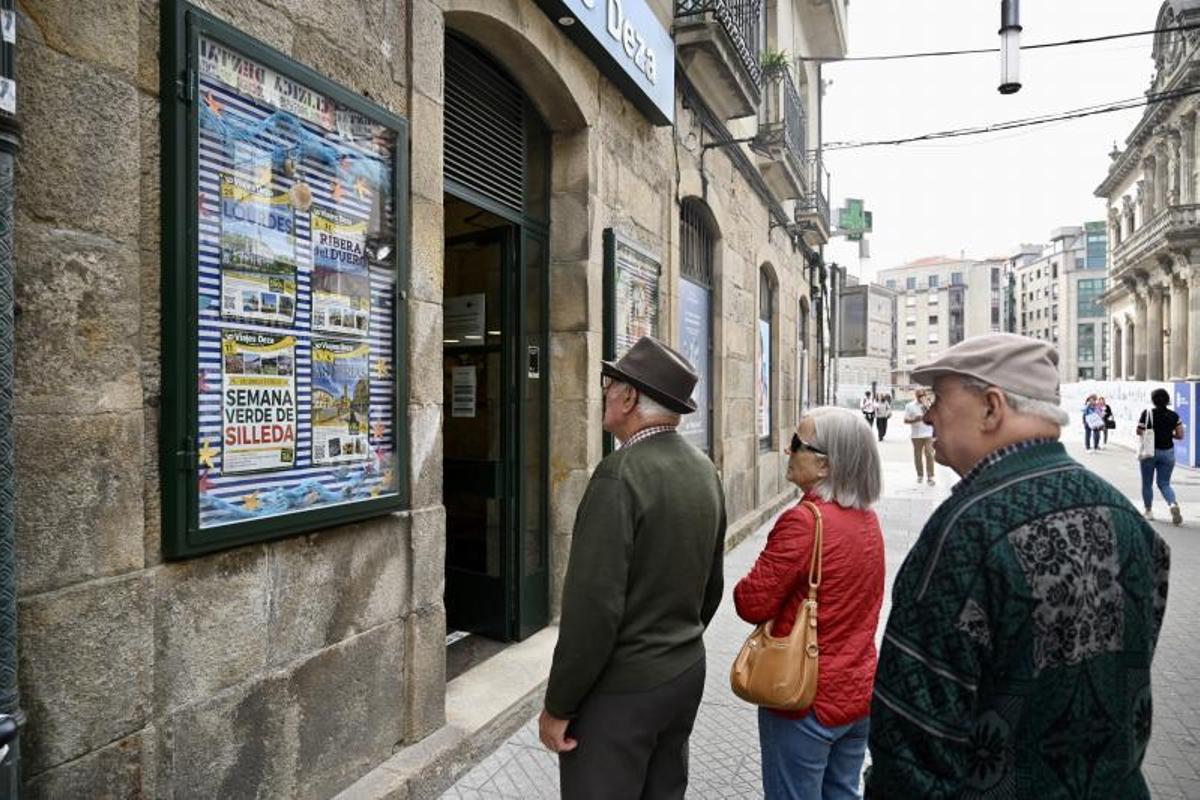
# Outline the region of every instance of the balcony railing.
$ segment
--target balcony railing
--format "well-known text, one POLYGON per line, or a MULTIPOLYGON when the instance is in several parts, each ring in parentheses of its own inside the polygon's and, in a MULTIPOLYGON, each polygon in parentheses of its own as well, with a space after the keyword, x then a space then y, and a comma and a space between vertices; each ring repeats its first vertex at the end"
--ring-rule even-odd
POLYGON ((830 213, 828 197, 830 178, 828 170, 824 167, 823 162, 819 154, 813 154, 807 158, 808 189, 805 196, 796 207, 797 215, 816 215, 824 225, 826 231, 830 231, 830 213))
POLYGON ((1200 204, 1172 205, 1160 211, 1153 217, 1123 239, 1121 243, 1113 248, 1111 255, 1111 273, 1115 275, 1156 255, 1170 244, 1183 239, 1192 240, 1200 239, 1200 204))
POLYGON ((759 31, 761 16, 761 0, 675 0, 675 15, 677 19, 711 13, 721 25, 755 85, 761 84, 762 74, 758 54, 760 46, 759 31))
POLYGON ((795 171, 803 173, 806 154, 806 119, 798 91, 790 74, 785 68, 768 72, 764 77, 763 97, 759 112, 759 144, 771 148, 779 148, 784 151, 784 155, 793 159, 795 171))

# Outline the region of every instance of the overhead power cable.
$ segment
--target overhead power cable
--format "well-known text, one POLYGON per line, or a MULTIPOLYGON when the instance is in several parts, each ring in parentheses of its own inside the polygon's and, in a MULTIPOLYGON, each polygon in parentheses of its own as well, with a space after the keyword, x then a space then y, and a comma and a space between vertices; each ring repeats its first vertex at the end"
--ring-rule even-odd
POLYGON ((839 150, 881 146, 891 146, 944 139, 979 135, 1063 121, 1136 108, 1192 95, 1200 94, 1200 88, 1190 88, 1146 95, 1140 98, 1132 98, 1104 104, 1007 121, 988 125, 939 131, 906 137, 858 142, 853 141, 824 143, 823 150, 839 150))
MULTIPOLYGON (((795 60, 799 62, 818 62, 827 63, 881 61, 996 53, 1000 52, 1000 48, 980 48, 869 56, 832 57, 826 56, 797 56, 795 60)), ((1020 50, 1034 50, 1109 41, 1119 39, 1165 33, 1188 31, 1200 28, 1200 23, 1085 38, 1081 38, 1022 46, 1020 50)))

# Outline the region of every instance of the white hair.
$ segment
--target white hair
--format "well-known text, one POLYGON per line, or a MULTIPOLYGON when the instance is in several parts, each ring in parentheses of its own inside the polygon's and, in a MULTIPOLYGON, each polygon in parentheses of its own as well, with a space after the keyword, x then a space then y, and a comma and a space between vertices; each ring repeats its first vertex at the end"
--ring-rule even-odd
POLYGON ((825 406, 810 410, 803 417, 812 419, 814 426, 814 440, 811 444, 825 451, 829 469, 828 476, 814 486, 813 491, 823 499, 848 508, 867 509, 879 498, 882 488, 882 471, 875 433, 860 413, 844 408, 825 406))
POLYGON ((638 400, 633 413, 643 420, 654 419, 666 419, 668 424, 678 425, 681 420, 681 414, 668 409, 642 391, 638 390, 638 400))
POLYGON ((1064 427, 1070 424, 1070 417, 1059 405, 1050 402, 1031 398, 1001 389, 978 379, 965 376, 961 376, 962 386, 976 391, 983 392, 990 388, 997 388, 1003 395, 1007 404, 1015 413, 1034 417, 1053 424, 1059 427, 1064 427))

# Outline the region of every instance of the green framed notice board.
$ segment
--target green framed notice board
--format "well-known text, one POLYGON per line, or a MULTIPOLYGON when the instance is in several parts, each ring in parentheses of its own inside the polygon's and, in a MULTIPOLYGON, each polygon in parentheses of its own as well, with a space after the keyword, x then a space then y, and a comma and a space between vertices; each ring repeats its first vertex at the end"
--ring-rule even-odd
POLYGON ((163 389, 161 416, 162 539, 166 557, 183 557, 362 519, 407 507, 406 342, 408 123, 185 2, 163 3, 162 123, 163 389))

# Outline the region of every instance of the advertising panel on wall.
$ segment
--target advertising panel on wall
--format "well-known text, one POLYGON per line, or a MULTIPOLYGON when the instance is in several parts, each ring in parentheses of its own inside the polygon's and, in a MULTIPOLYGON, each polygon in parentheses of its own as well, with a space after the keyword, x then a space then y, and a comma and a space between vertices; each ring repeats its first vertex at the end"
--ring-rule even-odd
MULTIPOLYGON (((660 338, 659 313, 661 258, 610 228, 603 231, 604 263, 603 360, 618 360, 642 335, 660 338)), ((605 451, 610 452, 612 445, 612 436, 605 434, 605 451)))
POLYGON ((695 368, 698 374, 698 381, 692 396, 698 411, 684 416, 678 431, 695 446, 705 452, 710 453, 711 444, 710 429, 711 425, 710 394, 711 378, 710 374, 711 326, 711 290, 684 278, 680 280, 679 346, 681 352, 695 368))
POLYGON ((1194 417, 1195 409, 1192 386, 1196 385, 1185 381, 1174 382, 1173 389, 1173 401, 1174 409, 1184 426, 1184 438, 1174 442, 1176 460, 1177 464, 1191 466, 1195 464, 1192 442, 1195 421, 1194 417))
POLYGON ((362 518, 406 505, 404 412, 399 403, 403 382, 401 289, 407 268, 404 227, 407 124, 394 116, 185 3, 165 3, 163 74, 183 77, 177 103, 164 102, 164 267, 163 543, 166 556, 180 557, 362 518))
POLYGON ((771 392, 771 366, 770 340, 771 326, 769 321, 759 319, 758 324, 758 336, 759 340, 757 374, 758 389, 757 394, 757 427, 760 440, 771 436, 771 410, 770 406, 771 392))

